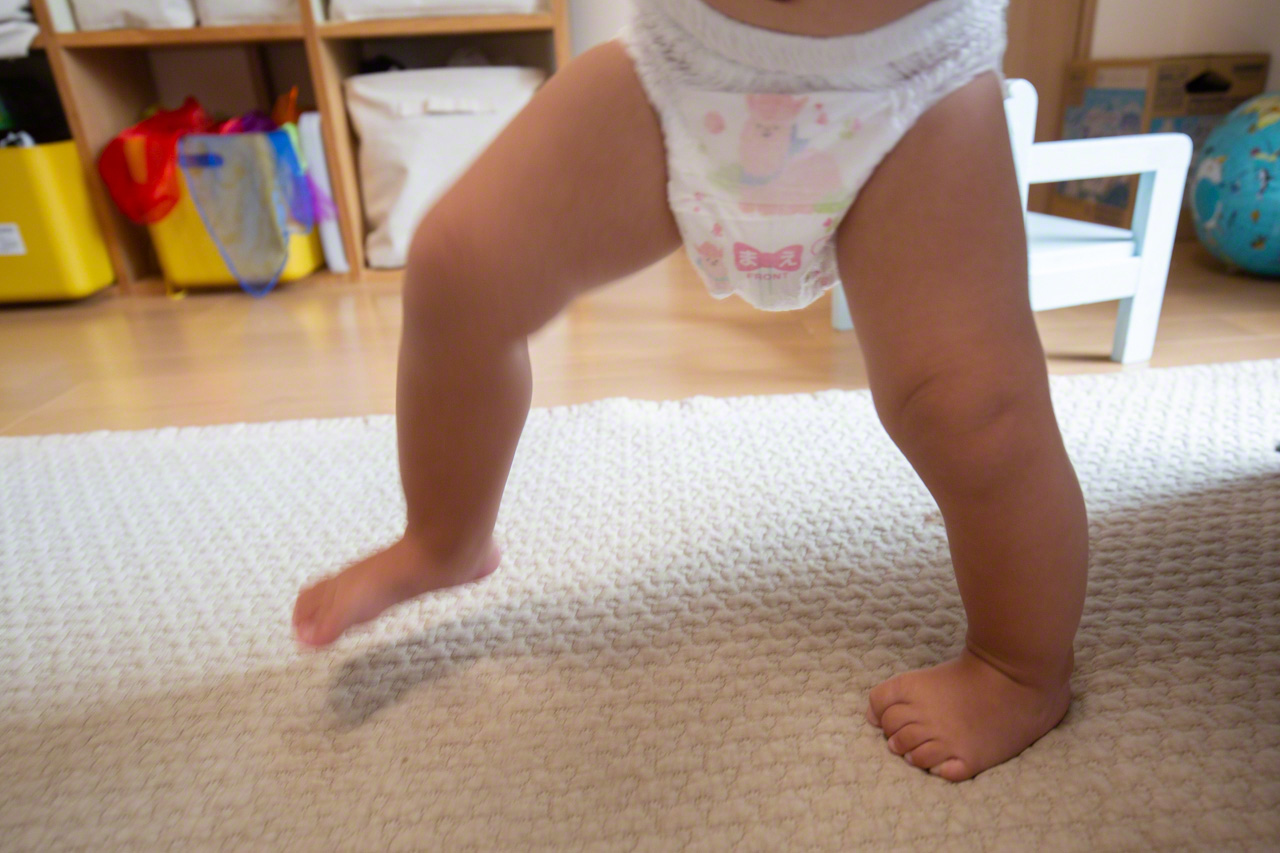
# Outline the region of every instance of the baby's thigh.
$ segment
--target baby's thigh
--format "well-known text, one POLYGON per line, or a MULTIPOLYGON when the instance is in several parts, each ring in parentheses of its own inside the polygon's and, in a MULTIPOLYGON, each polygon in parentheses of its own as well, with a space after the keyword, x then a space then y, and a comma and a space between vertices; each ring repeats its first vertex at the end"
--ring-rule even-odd
POLYGON ((532 329, 542 325, 582 290, 625 276, 666 256, 680 244, 666 196, 666 158, 660 127, 625 49, 615 41, 586 52, 556 74, 430 211, 416 233, 414 252, 430 254, 436 268, 445 254, 465 269, 468 287, 488 290, 532 329))
POLYGON ((881 163, 859 195, 837 234, 840 271, 873 388, 882 404, 893 408, 932 379, 948 378, 963 386, 997 383, 1040 385, 1045 373, 1044 359, 1030 306, 1025 228, 1004 112, 1001 87, 993 74, 984 74, 956 91, 925 113, 881 163))

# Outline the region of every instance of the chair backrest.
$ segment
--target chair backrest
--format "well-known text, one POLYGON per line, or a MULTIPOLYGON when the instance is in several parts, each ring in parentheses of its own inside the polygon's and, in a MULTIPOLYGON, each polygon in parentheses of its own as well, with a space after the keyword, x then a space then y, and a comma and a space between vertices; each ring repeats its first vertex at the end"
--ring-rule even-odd
POLYGON ((1038 103, 1038 95, 1032 83, 1022 79, 1012 79, 1007 81, 1005 104, 1006 117, 1009 129, 1015 165, 1018 175, 1019 188, 1024 211, 1027 206, 1029 184, 1025 177, 1026 171, 1023 167, 1034 141, 1038 103))

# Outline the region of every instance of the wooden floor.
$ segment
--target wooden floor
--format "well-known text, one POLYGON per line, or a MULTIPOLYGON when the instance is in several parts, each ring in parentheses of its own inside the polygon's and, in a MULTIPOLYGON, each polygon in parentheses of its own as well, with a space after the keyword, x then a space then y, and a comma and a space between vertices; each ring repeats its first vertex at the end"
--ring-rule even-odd
MULTIPOLYGON (((395 362, 400 323, 398 286, 311 282, 282 288, 261 301, 233 291, 193 293, 185 298, 103 295, 78 304, 0 308, 0 434, 15 435, 390 413, 394 410, 395 362)), ((677 255, 644 272, 580 300, 534 340, 535 405, 548 406, 619 396, 653 399, 781 393, 867 387, 864 367, 854 335, 831 331, 827 298, 804 311, 776 314, 755 311, 738 300, 714 301, 705 294, 683 255, 677 255)), ((1179 244, 1152 367, 1280 357, 1280 282, 1226 275, 1194 244, 1179 244)), ((1116 305, 1101 304, 1041 314, 1039 323, 1053 373, 1107 372, 1125 369, 1108 361, 1116 305)))

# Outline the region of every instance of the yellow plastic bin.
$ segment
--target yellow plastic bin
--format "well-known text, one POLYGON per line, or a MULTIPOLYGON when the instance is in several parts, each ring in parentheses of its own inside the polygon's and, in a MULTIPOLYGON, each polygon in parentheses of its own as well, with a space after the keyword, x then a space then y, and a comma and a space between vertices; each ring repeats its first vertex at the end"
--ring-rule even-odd
MULTIPOLYGON (((182 189, 180 200, 171 212, 158 222, 148 226, 165 280, 175 285, 187 287, 235 285, 236 281, 209 234, 186 187, 185 177, 179 173, 182 189)), ((279 280, 285 282, 300 279, 317 270, 323 263, 322 248, 317 229, 313 228, 308 234, 291 234, 286 264, 279 280)))
POLYGON ((26 147, 0 148, 0 242, 0 302, 50 301, 83 298, 109 285, 115 280, 109 256, 89 199, 80 158, 73 142, 69 141, 26 147))

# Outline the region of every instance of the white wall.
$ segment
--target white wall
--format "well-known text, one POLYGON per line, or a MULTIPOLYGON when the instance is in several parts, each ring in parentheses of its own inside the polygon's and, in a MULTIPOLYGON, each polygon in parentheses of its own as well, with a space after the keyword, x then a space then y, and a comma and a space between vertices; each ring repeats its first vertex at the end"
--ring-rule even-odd
POLYGON ((1093 58, 1137 58, 1151 56, 1208 53, 1266 52, 1271 54, 1272 60, 1268 90, 1280 90, 1280 0, 1098 0, 1093 45, 1093 58))
POLYGON ((575 53, 580 53, 614 37, 627 21, 630 9, 630 0, 570 0, 570 17, 573 46, 575 53))

